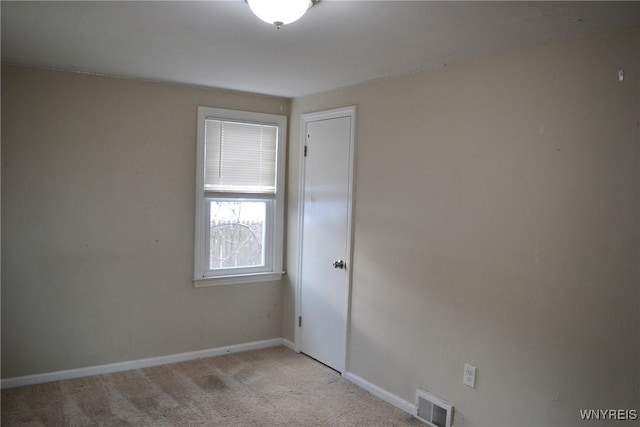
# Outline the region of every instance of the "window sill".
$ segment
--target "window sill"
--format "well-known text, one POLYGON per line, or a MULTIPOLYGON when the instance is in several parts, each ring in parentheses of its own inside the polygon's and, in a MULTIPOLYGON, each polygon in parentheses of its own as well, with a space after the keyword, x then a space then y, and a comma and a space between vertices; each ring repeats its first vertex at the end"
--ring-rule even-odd
POLYGON ((280 280, 285 273, 285 272, 269 272, 265 273, 258 273, 237 275, 195 278, 193 279, 194 287, 198 288, 205 287, 229 285, 237 284, 276 281, 280 280))

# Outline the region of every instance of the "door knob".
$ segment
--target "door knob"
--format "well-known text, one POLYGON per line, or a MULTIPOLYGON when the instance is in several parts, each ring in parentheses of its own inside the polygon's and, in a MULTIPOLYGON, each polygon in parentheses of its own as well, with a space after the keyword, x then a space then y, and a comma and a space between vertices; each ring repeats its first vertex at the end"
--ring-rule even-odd
POLYGON ((342 259, 333 262, 333 267, 337 269, 344 269, 345 267, 345 263, 342 259))

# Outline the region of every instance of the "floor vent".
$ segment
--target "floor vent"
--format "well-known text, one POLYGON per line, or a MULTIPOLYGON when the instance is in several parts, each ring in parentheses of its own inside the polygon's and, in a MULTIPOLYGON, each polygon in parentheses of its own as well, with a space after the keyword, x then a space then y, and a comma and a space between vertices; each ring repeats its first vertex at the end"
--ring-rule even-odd
POLYGON ((453 406, 426 392, 418 389, 416 392, 416 402, 417 412, 416 417, 431 426, 436 427, 451 427, 453 412, 453 406))

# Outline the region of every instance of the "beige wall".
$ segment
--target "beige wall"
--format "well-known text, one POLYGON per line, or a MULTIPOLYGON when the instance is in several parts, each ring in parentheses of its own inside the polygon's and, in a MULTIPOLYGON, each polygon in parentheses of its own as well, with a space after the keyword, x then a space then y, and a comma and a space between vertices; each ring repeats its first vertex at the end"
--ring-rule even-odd
POLYGON ((201 105, 288 115, 290 100, 223 91, 14 67, 2 68, 2 266, 2 377, 5 378, 172 354, 281 337, 281 286, 280 282, 198 289, 193 288, 193 256, 196 125, 196 108, 201 105))
MULTIPOLYGON (((292 105, 289 159, 299 159, 299 114, 350 105, 358 107, 354 261, 348 369, 357 375, 411 402, 417 387, 425 389, 456 405, 455 426, 576 425, 581 408, 639 408, 639 283, 638 268, 639 207, 640 29, 635 28, 454 64, 436 70, 295 99, 292 105), (477 367, 477 388, 472 390, 461 383, 465 361, 477 367), (618 82, 618 68, 625 68, 625 81, 618 82)), ((289 161, 289 265, 295 263, 298 163, 289 161)), ((293 339, 294 276, 284 291, 283 333, 293 339)))

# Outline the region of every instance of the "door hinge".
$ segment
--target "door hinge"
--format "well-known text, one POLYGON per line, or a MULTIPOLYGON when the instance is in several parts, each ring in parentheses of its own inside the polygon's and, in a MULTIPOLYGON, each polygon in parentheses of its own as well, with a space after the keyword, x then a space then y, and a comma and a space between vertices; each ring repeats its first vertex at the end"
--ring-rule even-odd
POLYGON ((308 146, 306 144, 304 147, 304 157, 307 157, 308 150, 308 146))
POLYGON ((301 327, 302 323, 302 318, 300 315, 298 318, 298 326, 301 327))

